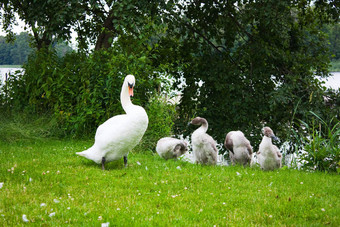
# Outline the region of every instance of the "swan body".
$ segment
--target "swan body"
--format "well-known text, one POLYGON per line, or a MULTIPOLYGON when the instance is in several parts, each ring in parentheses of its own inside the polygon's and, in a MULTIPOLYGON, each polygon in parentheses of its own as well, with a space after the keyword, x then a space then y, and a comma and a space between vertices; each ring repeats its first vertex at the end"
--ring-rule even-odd
POLYGON ((259 146, 259 150, 257 153, 257 158, 260 165, 263 170, 273 170, 281 167, 282 154, 279 151, 278 147, 272 144, 272 139, 277 140, 279 140, 278 139, 273 132, 269 127, 264 127, 262 130, 264 135, 262 140, 259 146))
POLYGON ((201 125, 199 128, 194 131, 191 137, 192 141, 192 146, 195 159, 195 163, 214 165, 217 163, 217 153, 218 151, 216 147, 216 141, 209 135, 206 132, 208 128, 208 123, 206 119, 199 117, 195 117, 190 123, 194 125, 201 125))
POLYGON ((184 154, 187 150, 187 146, 186 142, 183 141, 175 138, 167 137, 163 137, 165 138, 161 138, 157 143, 156 150, 160 157, 161 157, 167 160, 168 159, 176 159, 180 156, 184 154))
POLYGON ((224 144, 226 148, 230 151, 229 154, 232 164, 236 164, 236 163, 246 166, 244 165, 249 165, 252 157, 253 150, 248 139, 244 136, 243 132, 239 131, 230 131, 226 136, 226 138, 224 144))
POLYGON ((108 162, 120 159, 124 156, 124 163, 127 164, 127 156, 130 150, 131 150, 139 143, 147 128, 148 124, 148 117, 146 112, 143 107, 132 104, 130 96, 133 96, 133 88, 135 84, 135 77, 132 75, 127 75, 122 86, 120 98, 122 106, 126 114, 118 115, 111 118, 106 121, 97 128, 94 145, 85 151, 75 153, 99 164, 102 163, 103 170, 105 162, 108 162))

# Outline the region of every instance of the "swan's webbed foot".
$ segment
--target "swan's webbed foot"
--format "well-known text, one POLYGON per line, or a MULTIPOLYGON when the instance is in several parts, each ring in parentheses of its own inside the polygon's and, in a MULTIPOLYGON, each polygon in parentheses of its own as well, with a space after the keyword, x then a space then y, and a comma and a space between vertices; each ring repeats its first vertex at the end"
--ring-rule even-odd
POLYGON ((127 156, 124 156, 124 166, 127 167, 127 156))
POLYGON ((102 164, 101 162, 102 166, 102 170, 105 170, 105 159, 106 161, 105 157, 102 157, 102 164))

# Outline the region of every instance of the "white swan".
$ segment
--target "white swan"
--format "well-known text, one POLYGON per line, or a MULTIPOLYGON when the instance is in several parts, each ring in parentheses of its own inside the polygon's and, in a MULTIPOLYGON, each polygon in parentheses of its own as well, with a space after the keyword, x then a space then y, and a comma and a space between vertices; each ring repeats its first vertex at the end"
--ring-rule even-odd
POLYGON ((161 138, 157 143, 156 150, 160 157, 161 157, 167 160, 168 159, 176 159, 180 156, 184 154, 187 150, 187 146, 186 142, 175 138, 167 137, 163 137, 165 138, 161 138))
POLYGON ((280 153, 278 147, 272 144, 272 139, 277 140, 279 139, 274 135, 274 134, 271 128, 267 127, 263 127, 262 131, 264 135, 262 140, 259 146, 259 150, 257 153, 257 158, 260 165, 263 170, 273 170, 281 167, 282 154, 280 153))
POLYGON ((248 139, 244 136, 243 132, 239 131, 230 131, 226 136, 226 138, 224 144, 226 148, 230 151, 229 154, 232 164, 236 164, 236 163, 246 166, 244 165, 250 164, 251 159, 253 151, 253 150, 248 139))
POLYGON ((122 106, 126 114, 118 115, 111 118, 106 121, 97 128, 94 145, 90 148, 82 152, 77 152, 76 154, 87 158, 99 164, 102 163, 102 169, 105 170, 105 162, 121 159, 123 156, 125 167, 127 164, 127 156, 130 150, 131 150, 139 143, 147 128, 148 124, 148 117, 146 111, 140 106, 132 104, 129 96, 133 96, 133 88, 135 84, 135 77, 132 75, 127 75, 122 86, 120 97, 122 106))
POLYGON ((190 123, 194 125, 201 125, 201 127, 200 127, 194 131, 191 137, 192 141, 192 146, 196 164, 197 163, 215 165, 217 162, 217 153, 218 151, 216 147, 216 141, 209 135, 206 132, 208 128, 208 123, 206 119, 199 117, 195 117, 190 123))

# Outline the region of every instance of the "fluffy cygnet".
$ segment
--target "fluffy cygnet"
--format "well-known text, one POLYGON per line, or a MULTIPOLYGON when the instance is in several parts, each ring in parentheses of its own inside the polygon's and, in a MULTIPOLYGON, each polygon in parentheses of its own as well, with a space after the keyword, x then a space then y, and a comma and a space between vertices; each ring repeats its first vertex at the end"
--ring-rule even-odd
POLYGON ((168 159, 176 159, 180 156, 187 152, 187 143, 184 141, 175 138, 167 137, 163 137, 165 138, 161 138, 157 143, 156 150, 160 157, 161 157, 167 160, 168 159))

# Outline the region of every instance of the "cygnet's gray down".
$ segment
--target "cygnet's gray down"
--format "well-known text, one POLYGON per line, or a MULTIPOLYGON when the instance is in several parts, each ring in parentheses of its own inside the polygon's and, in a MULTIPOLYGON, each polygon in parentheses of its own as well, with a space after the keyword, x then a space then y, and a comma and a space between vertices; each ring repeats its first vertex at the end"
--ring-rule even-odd
POLYGON ((191 137, 192 141, 192 146, 195 159, 195 163, 214 165, 217 163, 217 153, 218 151, 216 147, 216 141, 209 135, 206 132, 208 128, 208 123, 206 119, 199 117, 195 117, 190 123, 194 125, 201 125, 201 127, 200 127, 194 131, 191 137))
POLYGON ((230 131, 226 136, 225 143, 224 141, 224 146, 230 151, 229 154, 232 164, 235 165, 233 164, 249 165, 252 157, 253 150, 248 139, 244 136, 243 132, 239 131, 230 131))
POLYGON ((184 141, 175 138, 167 137, 163 137, 165 138, 161 138, 157 143, 156 150, 160 157, 161 157, 167 160, 168 159, 176 159, 180 156, 187 152, 187 143, 184 141))
POLYGON ((272 139, 277 140, 279 140, 278 139, 273 132, 271 128, 267 127, 263 127, 262 131, 264 135, 262 140, 259 146, 259 150, 257 153, 258 162, 263 170, 273 170, 279 168, 281 168, 282 155, 279 151, 278 147, 272 144, 272 139))

